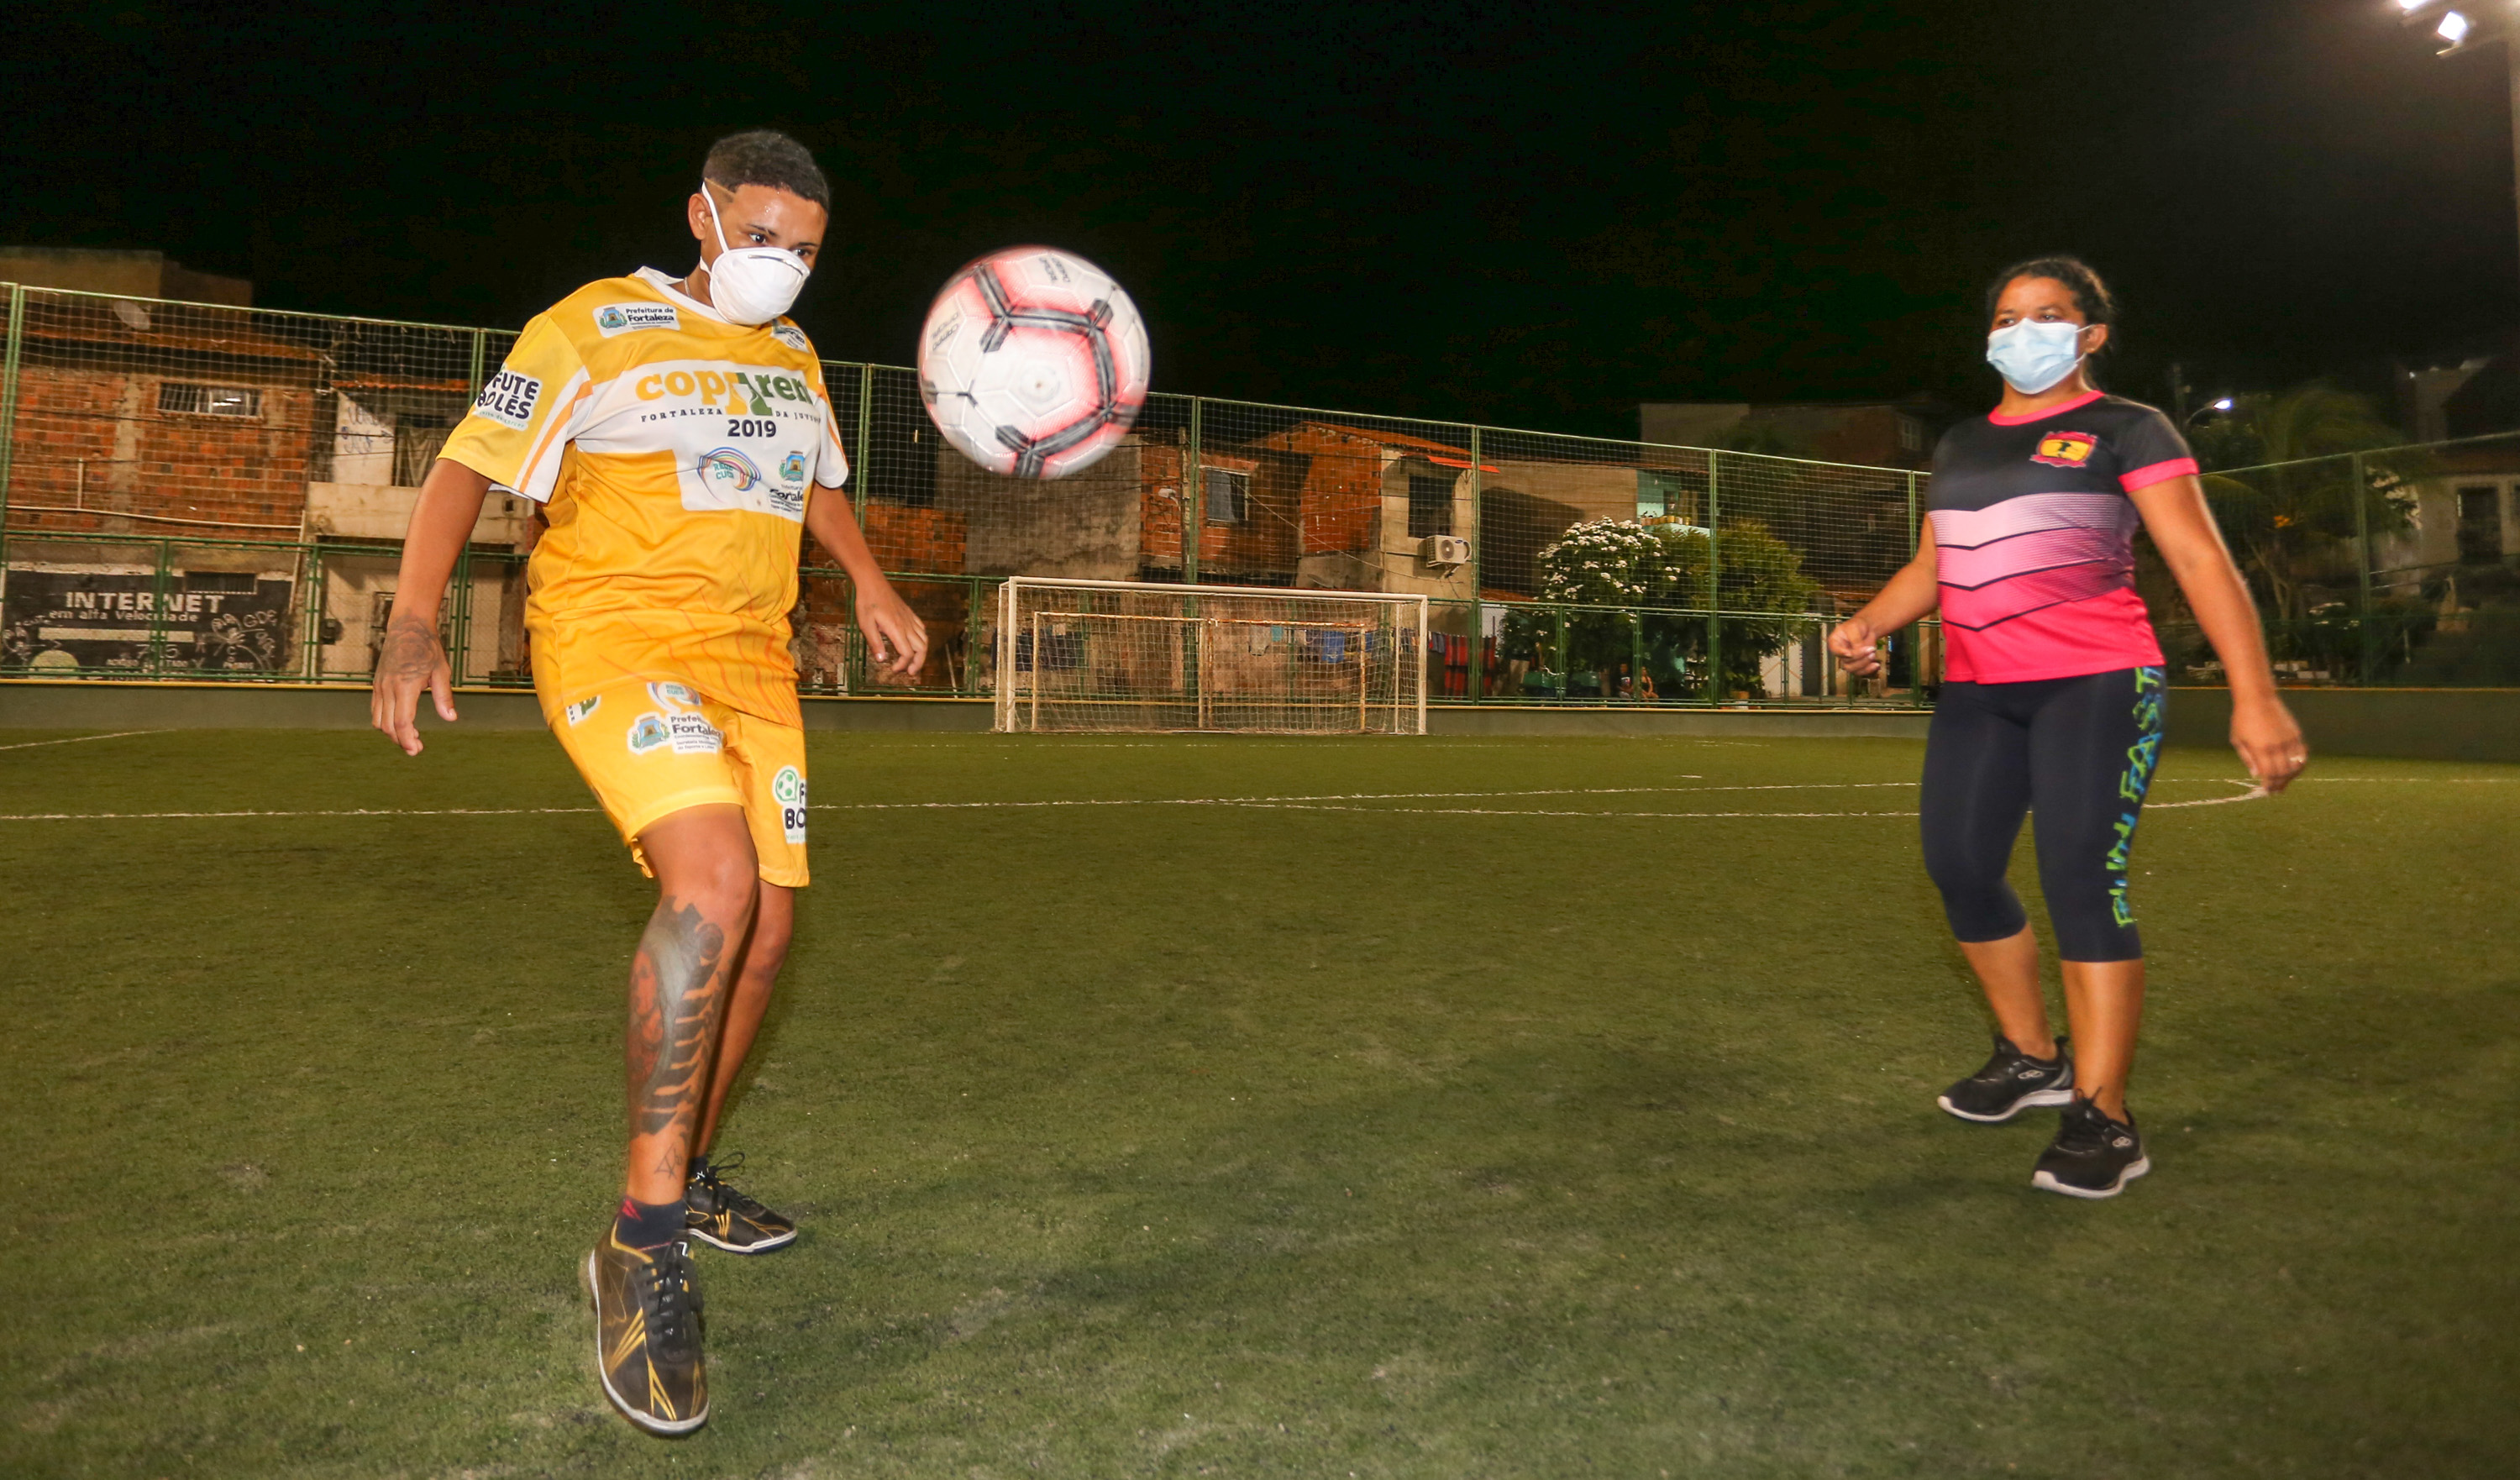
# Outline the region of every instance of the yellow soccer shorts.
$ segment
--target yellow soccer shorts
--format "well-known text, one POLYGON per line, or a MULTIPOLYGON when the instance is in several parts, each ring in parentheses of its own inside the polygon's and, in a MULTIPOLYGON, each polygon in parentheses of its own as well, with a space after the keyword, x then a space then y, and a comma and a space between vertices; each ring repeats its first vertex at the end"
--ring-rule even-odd
POLYGON ((705 698, 686 682, 620 679, 580 694, 543 695, 555 734, 645 872, 653 876, 637 841, 644 829, 676 812, 699 805, 732 804, 744 811, 762 880, 790 888, 807 885, 805 747, 802 731, 735 710, 705 698))

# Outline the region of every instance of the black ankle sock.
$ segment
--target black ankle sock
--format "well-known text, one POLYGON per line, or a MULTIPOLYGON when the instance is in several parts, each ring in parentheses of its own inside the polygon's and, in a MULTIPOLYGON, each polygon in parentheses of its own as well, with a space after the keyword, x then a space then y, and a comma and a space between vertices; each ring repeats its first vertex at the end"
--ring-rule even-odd
POLYGON ((653 1248, 681 1236, 686 1227, 685 1204, 681 1201, 664 1204, 642 1203, 625 1196, 616 1217, 614 1235, 622 1245, 635 1248, 653 1248))

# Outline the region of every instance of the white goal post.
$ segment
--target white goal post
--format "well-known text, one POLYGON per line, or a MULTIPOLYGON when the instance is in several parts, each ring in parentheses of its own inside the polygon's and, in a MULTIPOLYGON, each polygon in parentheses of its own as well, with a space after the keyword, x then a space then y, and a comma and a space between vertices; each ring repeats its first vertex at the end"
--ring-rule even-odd
POLYGON ((996 729, 1001 732, 1212 732, 1415 735, 1425 734, 1428 601, 1425 596, 1013 576, 1000 590, 996 643, 996 729))

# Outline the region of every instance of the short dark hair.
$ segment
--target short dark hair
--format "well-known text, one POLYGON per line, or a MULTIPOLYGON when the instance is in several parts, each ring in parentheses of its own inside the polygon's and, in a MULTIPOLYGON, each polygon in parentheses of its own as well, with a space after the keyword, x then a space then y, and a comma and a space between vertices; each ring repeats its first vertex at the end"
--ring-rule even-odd
POLYGON ((732 192, 743 186, 756 185, 785 190, 829 210, 831 203, 830 185, 808 150, 794 139, 776 130, 757 129, 732 135, 715 142, 706 157, 702 171, 704 178, 732 192))
POLYGON ((2063 283, 2073 293, 2089 324, 2107 324, 2113 322, 2116 306, 2112 295, 2097 274, 2078 257, 2065 254, 2049 254, 2027 259, 2006 268, 1995 278, 1986 291, 1983 323, 1993 319, 2003 291, 2011 282, 2023 278, 2045 278, 2063 283))

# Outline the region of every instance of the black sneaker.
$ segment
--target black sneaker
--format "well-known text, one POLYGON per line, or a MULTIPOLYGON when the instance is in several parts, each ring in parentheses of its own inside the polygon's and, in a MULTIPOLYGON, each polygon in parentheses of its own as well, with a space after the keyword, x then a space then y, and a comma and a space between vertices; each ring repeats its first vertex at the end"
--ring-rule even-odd
POLYGON ((2115 1196, 2129 1181, 2148 1173, 2150 1164, 2131 1116, 2123 1122, 2112 1119, 2090 1099, 2078 1098, 2063 1112, 2056 1138, 2039 1159, 2032 1183, 2035 1188, 2090 1200, 2115 1196))
POLYGON ((1936 1099, 1940 1107, 1956 1117, 1978 1123, 2002 1123, 2029 1107, 2066 1105, 2072 1101, 2074 1080, 2070 1047, 2062 1035, 2057 1040, 2056 1058, 2044 1060, 2029 1056, 1999 1032, 1995 1037, 1993 1054, 1980 1071, 1951 1087, 1936 1099))
POLYGON ((704 1157, 693 1158, 686 1193, 687 1230, 692 1235, 718 1248, 739 1254, 761 1254, 786 1246, 798 1236, 794 1221, 768 1208, 725 1182, 725 1175, 742 1167, 743 1157, 740 1154, 713 1164, 704 1157))
POLYGON ((596 1307, 598 1370, 608 1399, 635 1425, 656 1435, 686 1435, 706 1421, 709 1406, 701 1345, 702 1301, 688 1258, 689 1244, 679 1240, 649 1250, 621 1244, 609 1229, 586 1259, 582 1274, 596 1307))

